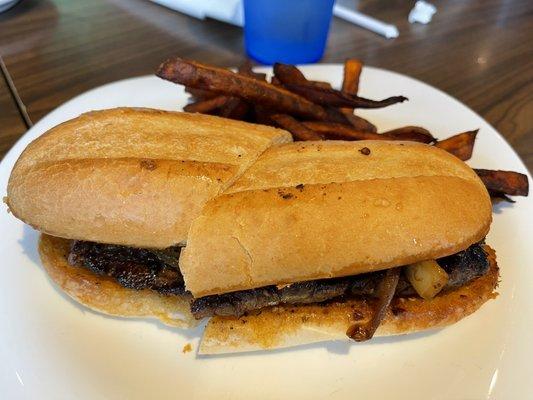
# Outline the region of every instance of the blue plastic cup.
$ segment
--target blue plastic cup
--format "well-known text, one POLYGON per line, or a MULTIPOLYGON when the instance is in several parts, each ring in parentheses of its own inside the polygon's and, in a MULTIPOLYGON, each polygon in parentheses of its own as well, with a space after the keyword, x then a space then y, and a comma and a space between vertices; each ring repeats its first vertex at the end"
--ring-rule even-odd
POLYGON ((244 20, 245 45, 248 56, 263 64, 271 64, 278 62, 294 64, 303 63, 311 63, 320 60, 323 55, 328 34, 334 0, 244 0, 244 20))

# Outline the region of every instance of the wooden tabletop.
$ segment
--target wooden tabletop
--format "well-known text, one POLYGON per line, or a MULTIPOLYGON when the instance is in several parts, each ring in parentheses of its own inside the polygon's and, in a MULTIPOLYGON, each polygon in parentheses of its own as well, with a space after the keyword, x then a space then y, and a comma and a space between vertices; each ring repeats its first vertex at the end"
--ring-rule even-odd
MULTIPOLYGON (((172 55, 179 55, 223 66, 235 66, 245 59, 241 29, 212 20, 199 21, 144 0, 23 0, 20 4, 0 15, 0 53, 13 84, 11 88, 0 78, 0 158, 28 127, 23 118, 25 105, 30 120, 36 122, 46 114, 74 96, 99 85, 128 77, 153 73, 159 62, 172 55), (22 103, 17 106, 15 88, 22 103)), ((340 62, 349 57, 358 57, 367 64, 392 70, 415 77, 452 95, 477 112, 503 134, 533 172, 533 48, 531 44, 533 28, 533 4, 530 0, 500 1, 439 1, 437 14, 429 25, 408 24, 407 17, 412 1, 364 0, 359 2, 359 10, 380 19, 396 24, 400 31, 400 38, 388 40, 338 19, 333 20, 326 52, 322 62, 340 62)))
POLYGON ((19 111, 6 81, 0 78, 0 159, 10 148, 15 141, 19 138, 21 134, 25 132, 27 128, 20 116, 19 111))

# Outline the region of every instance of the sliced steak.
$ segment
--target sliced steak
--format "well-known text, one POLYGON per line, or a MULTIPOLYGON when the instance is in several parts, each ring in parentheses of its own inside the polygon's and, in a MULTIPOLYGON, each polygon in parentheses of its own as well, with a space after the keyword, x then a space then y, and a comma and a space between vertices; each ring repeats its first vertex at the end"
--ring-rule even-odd
POLYGON ((275 286, 268 286, 256 289, 240 291, 218 295, 207 296, 193 300, 191 306, 191 310, 195 318, 199 319, 213 315, 228 316, 240 316, 249 311, 256 310, 263 307, 276 305, 281 303, 298 304, 321 302, 344 295, 350 287, 350 281, 344 278, 338 279, 331 279, 302 282, 292 284, 279 289, 275 286))
POLYGON ((490 265, 487 254, 480 243, 471 246, 466 250, 447 257, 442 258, 437 260, 438 264, 448 273, 449 280, 444 289, 446 290, 459 287, 476 278, 484 275, 489 271, 490 265))
MULTIPOLYGON (((241 316, 245 313, 265 307, 280 304, 295 304, 318 303, 344 296, 375 296, 378 285, 383 276, 383 272, 375 272, 341 278, 319 280, 295 283, 278 289, 276 286, 270 286, 218 295, 207 296, 193 300, 191 306, 192 314, 198 319, 214 315, 225 316, 241 316)), ((480 276, 484 275, 489 269, 487 255, 480 244, 476 244, 463 251, 454 255, 436 260, 449 273, 449 281, 443 290, 449 290, 463 285, 480 276)), ((416 293, 406 278, 402 275, 396 290, 396 296, 416 296, 416 293)))
MULTIPOLYGON (((153 250, 81 241, 73 241, 69 257, 69 264, 87 268, 97 274, 112 277, 122 286, 133 289, 151 289, 163 294, 174 295, 186 293, 183 278, 179 270, 178 262, 180 253, 180 247, 173 247, 163 250, 153 250)), ((218 295, 207 296, 192 300, 191 309, 194 316, 199 319, 213 315, 228 316, 240 316, 250 311, 279 304, 295 304, 318 303, 345 296, 375 296, 378 285, 382 278, 384 272, 375 272, 340 278, 326 279, 294 283, 283 287, 270 286, 218 295)), ((461 286, 486 273, 489 268, 487 255, 479 242, 462 252, 436 260, 449 275, 449 281, 443 290, 449 290, 461 286)), ((396 289, 396 296, 416 296, 416 293, 402 273, 396 289)))
POLYGON ((191 304, 191 311, 195 318, 200 319, 214 315, 227 316, 241 316, 247 312, 269 306, 275 305, 281 303, 281 297, 276 286, 267 286, 261 288, 235 292, 219 295, 207 296, 193 300, 191 304))
POLYGON ((183 278, 178 267, 178 263, 180 251, 180 247, 173 247, 163 250, 152 250, 114 245, 101 244, 84 241, 73 241, 71 247, 68 259, 70 265, 87 268, 97 274, 111 277, 124 287, 138 290, 145 289, 152 289, 164 294, 185 294, 183 278))

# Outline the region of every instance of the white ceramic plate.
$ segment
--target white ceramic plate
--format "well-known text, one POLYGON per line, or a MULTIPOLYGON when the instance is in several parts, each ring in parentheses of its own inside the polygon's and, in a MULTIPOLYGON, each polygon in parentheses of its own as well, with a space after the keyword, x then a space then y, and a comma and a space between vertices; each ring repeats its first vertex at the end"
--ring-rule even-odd
MULTIPOLYGON (((498 299, 490 302, 474 315, 447 329, 395 338, 376 339, 364 344, 340 342, 310 345, 294 349, 214 357, 196 355, 201 329, 185 332, 145 320, 129 320, 104 316, 78 305, 58 290, 43 271, 36 251, 37 233, 5 212, 0 212, 1 239, 0 310, 0 398, 55 399, 153 398, 224 399, 286 398, 291 399, 349 398, 402 399, 509 399, 528 398, 531 394, 530 367, 533 356, 530 333, 533 329, 533 270, 529 265, 533 257, 533 204, 530 198, 517 198, 517 204, 496 207, 493 225, 487 240, 497 251, 502 277, 498 299), (190 342, 195 350, 184 355, 181 348, 190 342)), ((419 81, 394 73, 373 68, 364 68, 360 93, 372 99, 401 94, 410 98, 408 102, 383 109, 361 112, 382 129, 420 124, 441 138, 466 130, 480 128, 471 166, 526 172, 526 168, 503 138, 484 120, 453 98, 419 81)), ((64 104, 37 123, 11 150, 0 165, 0 189, 3 196, 11 168, 24 147, 33 139, 55 125, 89 110, 121 106, 141 106, 177 110, 185 104, 187 97, 181 88, 152 76, 121 81, 92 90, 64 104)), ((305 66, 304 71, 310 78, 340 84, 342 68, 336 65, 305 66)))

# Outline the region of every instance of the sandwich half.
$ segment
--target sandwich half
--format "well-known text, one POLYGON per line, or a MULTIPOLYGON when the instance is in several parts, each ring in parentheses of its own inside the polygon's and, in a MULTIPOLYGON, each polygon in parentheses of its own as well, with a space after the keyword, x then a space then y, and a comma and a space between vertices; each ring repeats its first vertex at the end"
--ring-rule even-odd
POLYGON ((14 215, 43 233, 39 247, 44 266, 53 280, 69 295, 90 308, 109 314, 124 316, 154 316, 169 324, 183 326, 195 322, 189 311, 190 295, 183 289, 183 280, 178 267, 178 259, 191 223, 207 201, 225 190, 270 146, 292 140, 289 133, 279 129, 204 115, 136 108, 119 108, 90 112, 56 126, 31 143, 21 155, 10 176, 5 202, 14 215))
POLYGON ((297 142, 270 148, 225 192, 209 201, 192 224, 179 264, 187 287, 194 298, 191 307, 196 318, 212 317, 206 328, 200 350, 205 354, 275 348, 348 337, 363 341, 373 335, 403 334, 451 324, 470 314, 495 295, 498 273, 494 252, 483 243, 491 223, 492 207, 486 188, 472 169, 455 157, 437 148, 421 144, 378 141, 324 142, 297 142), (424 291, 428 278, 432 287, 424 291))

